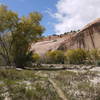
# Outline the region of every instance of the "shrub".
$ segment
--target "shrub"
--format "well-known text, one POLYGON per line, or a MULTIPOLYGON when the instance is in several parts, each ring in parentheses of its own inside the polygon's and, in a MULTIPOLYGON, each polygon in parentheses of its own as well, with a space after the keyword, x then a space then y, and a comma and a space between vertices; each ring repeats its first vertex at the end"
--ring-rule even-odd
POLYGON ((68 62, 66 63, 73 64, 83 64, 85 62, 87 55, 86 56, 86 51, 82 49, 77 49, 75 50, 68 50, 65 54, 65 63, 68 62))
POLYGON ((64 55, 63 51, 57 50, 55 51, 51 51, 47 52, 46 56, 47 58, 47 62, 50 63, 60 64, 64 63, 64 55))
POLYGON ((96 64, 100 62, 100 51, 96 49, 89 51, 89 54, 88 59, 94 64, 96 64))
POLYGON ((0 55, 4 60, 6 63, 6 65, 15 65, 17 67, 23 68, 27 66, 32 66, 32 60, 31 62, 32 55, 32 51, 31 53, 30 48, 33 43, 34 42, 40 37, 41 37, 42 34, 45 29, 44 28, 41 24, 40 22, 42 18, 42 15, 40 13, 36 12, 32 12, 27 16, 19 17, 18 14, 8 9, 7 6, 3 5, 0 5, 0 20, 3 20, 1 21, 0 22, 1 25, 2 23, 2 26, 0 26, 0 43, 3 43, 1 44, 0 45, 0 55))
POLYGON ((35 63, 39 63, 40 59, 40 58, 39 54, 35 53, 35 55, 34 53, 32 57, 33 59, 34 64, 35 63))

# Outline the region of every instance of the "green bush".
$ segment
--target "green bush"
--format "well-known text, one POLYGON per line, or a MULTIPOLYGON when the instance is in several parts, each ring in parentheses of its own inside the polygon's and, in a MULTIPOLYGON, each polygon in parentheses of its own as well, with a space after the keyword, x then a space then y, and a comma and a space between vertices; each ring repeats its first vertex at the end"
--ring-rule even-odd
POLYGON ((68 50, 65 54, 65 63, 72 64, 83 64, 85 62, 87 55, 85 50, 81 49, 78 49, 74 50, 68 50))
POLYGON ((47 52, 46 56, 47 58, 47 63, 62 64, 64 63, 64 55, 63 51, 57 50, 55 51, 51 51, 47 52))
POLYGON ((34 53, 32 57, 33 59, 34 64, 35 63, 39 63, 40 59, 40 58, 39 54, 35 53, 35 55, 34 53))
POLYGON ((100 61, 100 51, 96 49, 94 49, 90 51, 89 52, 88 56, 89 54, 88 59, 88 60, 92 62, 92 64, 94 64, 98 65, 100 61))

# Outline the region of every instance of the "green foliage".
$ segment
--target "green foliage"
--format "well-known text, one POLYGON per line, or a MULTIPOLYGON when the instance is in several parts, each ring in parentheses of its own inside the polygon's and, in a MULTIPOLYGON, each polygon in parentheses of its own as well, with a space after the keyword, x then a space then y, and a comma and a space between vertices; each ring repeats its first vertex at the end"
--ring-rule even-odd
POLYGON ((100 51, 95 49, 96 50, 92 50, 88 51, 83 49, 78 48, 78 49, 67 50, 66 52, 59 50, 51 51, 47 52, 44 58, 42 56, 42 62, 45 63, 60 64, 64 64, 62 63, 69 64, 93 64, 100 65, 99 63, 100 61, 100 51))
POLYGON ((96 49, 90 51, 91 59, 96 60, 98 60, 100 57, 100 51, 96 49))
POLYGON ((34 53, 32 57, 33 59, 34 64, 35 63, 39 63, 40 59, 40 58, 39 54, 35 53, 34 53))
POLYGON ((44 57, 40 57, 41 62, 44 63, 48 63, 51 64, 49 63, 54 64, 94 64, 99 66, 100 64, 100 51, 95 49, 93 50, 88 51, 83 49, 78 48, 78 49, 67 50, 66 52, 59 50, 51 51, 47 52, 45 56, 44 57))
POLYGON ((5 97, 6 96, 1 94, 8 93, 7 96, 8 94, 7 98, 8 97, 12 100, 45 100, 43 99, 48 100, 60 100, 60 99, 51 83, 47 80, 49 79, 47 78, 40 73, 40 74, 36 72, 34 72, 30 70, 22 70, 18 71, 14 69, 1 69, 0 72, 0 100, 4 100, 5 97))
POLYGON ((46 55, 48 64, 49 63, 53 63, 57 64, 58 63, 62 63, 60 64, 64 63, 64 55, 63 51, 57 50, 55 51, 49 51, 46 55))
POLYGON ((82 49, 77 49, 75 50, 68 50, 65 54, 66 58, 65 56, 66 60, 65 58, 65 63, 74 64, 83 64, 86 59, 87 55, 86 56, 86 51, 82 49))
POLYGON ((14 81, 19 80, 23 81, 21 80, 27 80, 28 79, 33 80, 34 77, 34 80, 36 76, 32 71, 24 70, 18 71, 14 69, 1 69, 0 72, 0 80, 13 80, 11 81, 15 80, 14 81))
POLYGON ((1 41, 0 48, 1 50, 0 55, 4 58, 7 65, 9 65, 13 64, 17 67, 21 67, 22 68, 26 66, 30 66, 32 61, 32 55, 33 55, 31 51, 30 50, 31 45, 33 41, 35 41, 40 37, 41 37, 42 34, 44 30, 44 28, 45 27, 41 26, 40 22, 42 18, 42 15, 36 12, 33 12, 28 15, 29 16, 24 16, 20 18, 16 13, 11 11, 12 10, 8 10, 6 6, 2 5, 0 7, 0 21, 1 19, 0 24, 1 24, 0 29, 1 36, 0 37, 0 43, 1 41))
POLYGON ((98 63, 99 65, 100 57, 100 51, 96 49, 89 51, 89 55, 88 58, 93 64, 97 64, 98 63))
POLYGON ((13 69, 1 69, 0 71, 0 100, 4 100, 6 95, 8 97, 12 100, 61 100, 60 96, 57 94, 57 90, 56 89, 53 85, 49 80, 50 79, 51 79, 56 83, 56 87, 60 88, 61 89, 68 100, 100 100, 100 84, 99 80, 98 83, 94 83, 94 81, 90 81, 96 79, 99 72, 98 73, 94 71, 86 71, 80 72, 63 70, 55 71, 39 71, 37 74, 37 71, 25 70, 18 71, 13 69), (1 79, 1 77, 2 77, 4 78, 1 79))

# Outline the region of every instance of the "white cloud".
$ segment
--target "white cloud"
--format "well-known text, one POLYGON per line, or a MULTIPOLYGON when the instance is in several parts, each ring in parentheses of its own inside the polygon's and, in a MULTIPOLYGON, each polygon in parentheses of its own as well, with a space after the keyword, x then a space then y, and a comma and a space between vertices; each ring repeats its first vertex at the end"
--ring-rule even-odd
POLYGON ((72 30, 76 30, 79 29, 84 26, 84 25, 97 18, 100 17, 100 0, 58 0, 57 4, 56 5, 57 12, 56 13, 52 13, 51 15, 50 11, 48 11, 50 15, 58 21, 59 22, 55 24, 54 27, 56 34, 61 34, 68 31, 72 30))

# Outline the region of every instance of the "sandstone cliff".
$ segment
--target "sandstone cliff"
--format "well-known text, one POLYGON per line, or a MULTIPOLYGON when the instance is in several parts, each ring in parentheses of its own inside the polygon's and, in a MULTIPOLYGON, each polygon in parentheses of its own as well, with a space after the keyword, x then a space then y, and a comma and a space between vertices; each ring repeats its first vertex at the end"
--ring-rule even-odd
POLYGON ((47 51, 60 49, 61 50, 74 49, 79 48, 83 48, 87 50, 96 49, 94 48, 100 49, 100 18, 99 18, 94 21, 85 26, 85 27, 78 32, 76 33, 70 33, 66 35, 54 36, 50 36, 46 38, 43 39, 43 41, 35 43, 36 44, 32 44, 32 48, 31 49, 35 51, 37 53, 41 55, 44 55, 47 51))
POLYGON ((67 40, 61 44, 67 49, 72 49, 79 48, 83 48, 88 50, 98 48, 96 49, 100 49, 100 18, 96 19, 96 20, 92 22, 87 25, 77 33, 73 35, 72 35, 70 40, 67 40))

